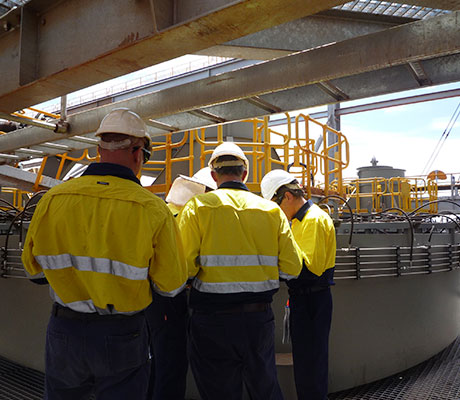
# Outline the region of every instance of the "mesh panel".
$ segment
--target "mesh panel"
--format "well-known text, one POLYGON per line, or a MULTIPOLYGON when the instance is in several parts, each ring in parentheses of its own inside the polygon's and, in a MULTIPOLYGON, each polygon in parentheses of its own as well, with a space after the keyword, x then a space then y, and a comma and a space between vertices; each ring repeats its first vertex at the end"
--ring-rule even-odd
POLYGON ((427 361, 405 371, 382 380, 348 390, 328 395, 330 400, 335 400, 446 400, 456 400, 460 399, 460 336, 457 340, 440 353, 427 361))

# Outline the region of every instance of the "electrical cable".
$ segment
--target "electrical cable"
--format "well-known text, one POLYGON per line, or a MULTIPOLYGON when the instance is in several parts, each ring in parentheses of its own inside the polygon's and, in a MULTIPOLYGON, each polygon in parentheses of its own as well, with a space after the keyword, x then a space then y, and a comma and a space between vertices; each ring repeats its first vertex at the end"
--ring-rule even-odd
POLYGON ((336 198, 341 200, 348 208, 350 212, 350 230, 349 241, 348 245, 350 249, 351 246, 353 232, 354 222, 354 217, 353 219, 354 214, 351 207, 348 203, 348 200, 340 196, 336 195, 329 195, 324 197, 318 202, 320 203, 329 198, 336 198))
POLYGON ((458 118, 460 114, 460 101, 449 121, 447 126, 443 132, 435 147, 422 172, 422 175, 426 175, 429 171, 440 152, 455 123, 458 118))
MULTIPOLYGON (((3 248, 2 256, 3 258, 1 267, 1 271, 0 277, 4 277, 7 271, 7 262, 8 254, 9 236, 10 238, 12 228, 17 219, 25 214, 30 203, 34 198, 45 193, 46 189, 41 191, 37 192, 32 196, 30 198, 26 203, 23 210, 17 213, 13 218, 7 230, 5 241, 5 244, 3 248)), ((20 231, 20 248, 21 246, 22 235, 20 231)), ((20 227, 22 232, 22 218, 20 227)), ((34 203, 31 207, 36 205, 34 203)))
POLYGON ((376 215, 380 215, 392 210, 399 211, 407 220, 409 224, 411 236, 410 241, 411 242, 410 247, 410 256, 409 260, 410 262, 410 266, 412 266, 413 255, 414 239, 414 228, 411 220, 408 213, 407 213, 403 210, 400 208, 396 207, 393 207, 386 209, 379 213, 376 213, 376 215))

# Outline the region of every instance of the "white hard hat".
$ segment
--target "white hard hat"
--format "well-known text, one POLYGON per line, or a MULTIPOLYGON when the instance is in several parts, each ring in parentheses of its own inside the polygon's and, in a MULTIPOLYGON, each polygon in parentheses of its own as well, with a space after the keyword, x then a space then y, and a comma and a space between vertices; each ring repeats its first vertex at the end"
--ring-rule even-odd
POLYGON ((179 175, 174 181, 165 200, 167 203, 171 203, 177 206, 182 207, 195 195, 206 193, 206 187, 213 189, 217 189, 217 183, 212 179, 210 167, 205 167, 190 177, 183 175, 179 175))
POLYGON ((249 171, 249 162, 247 158, 241 148, 232 142, 224 142, 215 148, 213 152, 209 161, 208 166, 213 170, 220 167, 229 166, 244 166, 247 171, 249 171), (227 155, 231 155, 239 159, 234 161, 224 161, 217 163, 215 162, 217 158, 227 155))
POLYGON ((205 167, 196 172, 192 177, 190 177, 183 175, 179 175, 181 178, 194 182, 201 184, 214 190, 217 189, 217 185, 213 178, 212 179, 211 171, 210 167, 205 167))
POLYGON ((279 188, 282 186, 290 183, 297 178, 286 171, 281 169, 276 169, 267 173, 263 178, 260 185, 261 187, 261 192, 262 196, 266 199, 271 200, 279 188))
POLYGON ((95 134, 96 136, 100 136, 104 133, 116 133, 123 134, 134 137, 143 138, 146 140, 146 147, 150 148, 151 144, 151 139, 146 130, 146 126, 143 120, 134 112, 126 108, 117 108, 108 113, 102 120, 100 125, 95 134))

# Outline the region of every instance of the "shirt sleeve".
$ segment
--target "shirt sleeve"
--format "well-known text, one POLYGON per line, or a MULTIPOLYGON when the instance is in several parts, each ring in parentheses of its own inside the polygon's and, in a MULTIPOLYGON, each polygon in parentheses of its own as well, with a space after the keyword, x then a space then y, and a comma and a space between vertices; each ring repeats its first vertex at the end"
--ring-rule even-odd
POLYGON ((153 245, 155 249, 155 255, 151 261, 149 273, 154 289, 158 294, 169 297, 173 297, 179 293, 184 289, 187 279, 187 274, 182 243, 178 227, 174 217, 170 211, 165 207, 165 218, 162 226, 156 237, 153 245))
POLYGON ((302 267, 302 261, 299 250, 297 246, 288 221, 283 212, 280 211, 281 222, 278 242, 279 246, 278 265, 280 278, 288 280, 295 278, 300 274, 302 267))
POLYGON ((27 232, 23 250, 21 258, 24 268, 29 279, 34 280, 43 280, 45 276, 41 266, 36 260, 34 254, 34 236, 37 228, 40 224, 44 198, 38 203, 27 232))
POLYGON ((200 254, 201 234, 199 228, 193 199, 186 204, 178 216, 179 226, 184 247, 185 258, 189 277, 191 278, 196 276, 199 271, 199 267, 197 260, 200 254))

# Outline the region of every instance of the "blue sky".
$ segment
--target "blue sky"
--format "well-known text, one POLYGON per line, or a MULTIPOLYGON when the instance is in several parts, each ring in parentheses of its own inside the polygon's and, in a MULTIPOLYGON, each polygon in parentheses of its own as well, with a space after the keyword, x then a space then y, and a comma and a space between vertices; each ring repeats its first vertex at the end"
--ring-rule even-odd
MULTIPOLYGON (((357 175, 356 168, 370 165, 370 161, 374 156, 379 161, 378 165, 386 165, 406 170, 406 176, 421 175, 440 138, 460 102, 460 96, 452 98, 394 107, 378 110, 345 115, 341 116, 341 131, 347 137, 350 147, 350 165, 345 171, 345 177, 352 177, 357 175)), ((460 117, 452 129, 430 170, 441 170, 447 173, 460 173, 460 117)), ((439 86, 365 99, 341 104, 343 108, 357 104, 370 103, 389 99, 460 88, 460 83, 439 86)), ((321 111, 325 107, 313 111, 321 111)), ((323 118, 321 122, 326 123, 323 118)))
MULTIPOLYGON (((460 101, 460 97, 454 98, 446 99, 384 109, 343 116, 341 120, 341 129, 349 141, 351 162, 346 174, 356 175, 356 167, 369 165, 373 155, 379 161, 379 165, 388 165, 406 170, 406 176, 421 175, 440 138, 460 101)), ((460 173, 460 118, 453 127, 430 170, 441 170, 447 173, 460 173)), ((456 88, 460 88, 460 84, 456 84, 456 88)))

